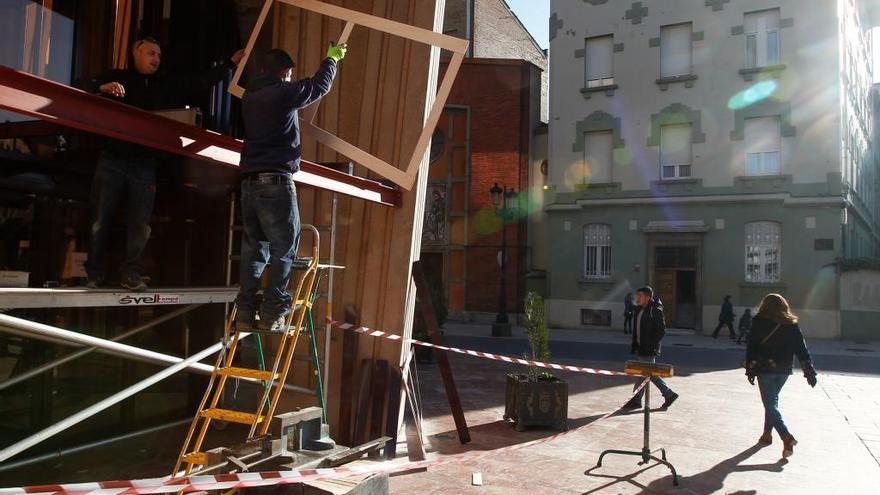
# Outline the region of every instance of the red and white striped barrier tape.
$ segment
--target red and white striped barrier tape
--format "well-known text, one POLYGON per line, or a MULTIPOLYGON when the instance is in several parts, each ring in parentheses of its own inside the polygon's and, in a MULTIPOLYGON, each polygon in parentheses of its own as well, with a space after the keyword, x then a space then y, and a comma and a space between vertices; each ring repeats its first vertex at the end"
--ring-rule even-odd
POLYGON ((329 319, 325 322, 332 327, 381 338, 433 348, 455 353, 516 364, 539 367, 547 369, 611 376, 630 376, 623 372, 609 370, 552 363, 548 363, 478 351, 464 349, 434 344, 409 338, 405 340, 402 336, 378 330, 374 330, 367 327, 357 327, 351 324, 335 321, 329 319))
POLYGON ((522 449, 536 445, 546 443, 585 429, 607 418, 621 410, 624 404, 630 400, 650 382, 646 377, 627 399, 616 408, 595 420, 580 427, 542 438, 493 450, 469 452, 430 460, 400 463, 391 461, 370 465, 321 469, 308 469, 300 470, 189 476, 176 478, 157 478, 32 486, 9 488, 0 488, 0 495, 140 495, 213 490, 225 490, 291 484, 320 479, 338 478, 375 473, 393 473, 447 464, 455 464, 505 452, 522 449))

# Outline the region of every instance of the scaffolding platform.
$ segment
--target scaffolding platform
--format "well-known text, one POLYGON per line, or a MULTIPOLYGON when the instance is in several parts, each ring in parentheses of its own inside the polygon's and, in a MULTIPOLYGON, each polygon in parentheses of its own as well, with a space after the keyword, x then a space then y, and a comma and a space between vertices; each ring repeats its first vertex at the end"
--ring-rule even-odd
POLYGON ((174 287, 152 288, 143 292, 133 292, 120 288, 97 289, 79 288, 0 288, 0 309, 47 308, 96 307, 127 307, 150 306, 183 305, 214 303, 233 303, 239 287, 215 286, 217 287, 174 287))

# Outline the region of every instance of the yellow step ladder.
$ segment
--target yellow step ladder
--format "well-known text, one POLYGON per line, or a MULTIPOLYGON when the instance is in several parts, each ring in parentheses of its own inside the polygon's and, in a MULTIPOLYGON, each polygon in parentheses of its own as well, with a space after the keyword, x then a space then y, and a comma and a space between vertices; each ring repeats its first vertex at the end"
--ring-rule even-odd
POLYGON ((201 449, 212 420, 218 420, 250 425, 249 439, 267 434, 293 359, 295 348, 313 300, 312 296, 318 285, 318 272, 320 249, 320 234, 313 225, 302 225, 302 230, 310 230, 314 237, 311 259, 298 260, 306 263, 294 268, 290 284, 296 284, 287 318, 285 331, 271 333, 280 337, 271 370, 264 370, 236 367, 232 365, 240 339, 247 337, 251 332, 237 332, 234 323, 238 309, 234 305, 224 325, 223 347, 218 355, 207 388, 192 422, 172 473, 172 477, 179 475, 182 467, 186 476, 205 463, 206 455, 201 449), (253 413, 220 408, 218 406, 228 377, 234 377, 263 382, 264 392, 253 413))

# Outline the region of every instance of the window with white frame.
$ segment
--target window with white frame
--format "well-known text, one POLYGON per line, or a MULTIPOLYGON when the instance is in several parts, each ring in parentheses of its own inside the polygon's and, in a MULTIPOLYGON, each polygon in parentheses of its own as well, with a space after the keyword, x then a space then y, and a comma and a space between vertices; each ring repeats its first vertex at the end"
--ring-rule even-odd
POLYGON ((607 224, 589 224, 584 226, 584 277, 590 279, 607 279, 611 277, 611 227, 607 224))
POLYGON ((745 281, 755 283, 774 283, 781 281, 781 252, 782 248, 781 227, 778 222, 757 222, 747 223, 745 227, 745 281))
POLYGON ((591 88, 609 86, 614 84, 612 59, 613 57, 613 36, 605 36, 595 37, 586 39, 585 73, 586 87, 591 88))
POLYGON ((612 168, 613 136, 611 130, 607 131, 587 132, 584 135, 584 170, 583 183, 609 183, 612 179, 612 168))
POLYGON ((747 176, 777 175, 781 173, 780 156, 780 118, 776 117, 765 117, 746 119, 745 124, 745 141, 746 145, 745 172, 747 176))
POLYGON ((661 57, 661 77, 666 78, 692 74, 692 23, 686 23, 670 26, 661 27, 661 41, 660 45, 661 57))
POLYGON ((666 125, 660 127, 660 171, 662 180, 688 178, 692 176, 692 126, 688 124, 666 125))
POLYGON ((744 30, 745 40, 745 64, 747 68, 755 68, 779 64, 780 59, 779 20, 779 8, 745 14, 744 30))

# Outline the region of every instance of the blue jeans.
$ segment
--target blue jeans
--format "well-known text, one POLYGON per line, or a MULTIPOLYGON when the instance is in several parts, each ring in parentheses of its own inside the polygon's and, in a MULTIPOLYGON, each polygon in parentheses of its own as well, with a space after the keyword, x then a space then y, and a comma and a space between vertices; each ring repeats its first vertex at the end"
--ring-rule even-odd
POLYGON ((127 238, 124 262, 122 266, 122 276, 142 273, 141 257, 150 235, 150 220, 152 215, 156 190, 156 177, 157 161, 151 157, 124 157, 104 152, 100 155, 93 180, 91 195, 91 240, 86 269, 90 278, 103 279, 105 275, 106 255, 109 233, 116 213, 124 199, 127 204, 127 238))
MULTIPOLYGON (((668 396, 672 391, 661 377, 656 376, 652 376, 651 381, 661 393, 664 398, 668 396)), ((637 360, 655 363, 656 357, 654 356, 639 356, 637 360)), ((644 388, 633 397, 632 401, 640 403, 644 394, 645 390, 644 388)), ((641 377, 634 386, 634 390, 636 389, 643 379, 641 377)))
POLYGON ((764 431, 769 433, 774 427, 781 436, 790 434, 784 422, 780 411, 778 407, 778 400, 779 394, 789 376, 788 374, 778 373, 764 373, 757 376, 759 389, 763 405, 765 410, 764 431))
POLYGON ((290 173, 262 173, 258 176, 274 183, 264 183, 248 178, 243 179, 241 186, 241 211, 243 223, 240 269, 240 289, 236 301, 239 313, 244 320, 252 320, 256 314, 256 296, 264 269, 269 262, 268 285, 264 291, 261 320, 270 321, 287 314, 292 299, 287 289, 291 274, 291 267, 296 254, 300 233, 300 221, 295 187, 290 173))

